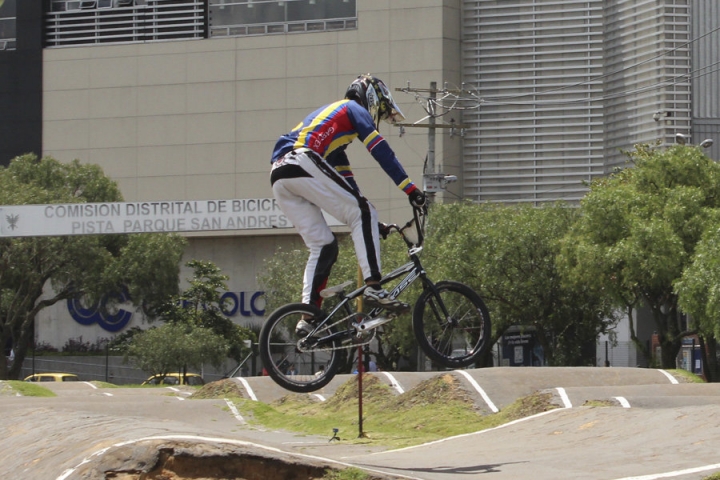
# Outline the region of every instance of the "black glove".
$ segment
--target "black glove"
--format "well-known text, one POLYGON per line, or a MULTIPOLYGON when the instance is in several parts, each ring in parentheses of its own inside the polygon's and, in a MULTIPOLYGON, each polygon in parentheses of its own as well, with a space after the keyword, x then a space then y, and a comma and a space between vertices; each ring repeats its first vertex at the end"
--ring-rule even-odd
POLYGON ((417 188, 408 195, 409 201, 412 206, 416 208, 421 208, 425 206, 427 202, 427 198, 424 192, 417 188))
POLYGON ((386 224, 382 222, 379 222, 378 225, 379 230, 379 234, 382 239, 387 239, 387 238, 391 232, 391 231, 390 227, 386 224))

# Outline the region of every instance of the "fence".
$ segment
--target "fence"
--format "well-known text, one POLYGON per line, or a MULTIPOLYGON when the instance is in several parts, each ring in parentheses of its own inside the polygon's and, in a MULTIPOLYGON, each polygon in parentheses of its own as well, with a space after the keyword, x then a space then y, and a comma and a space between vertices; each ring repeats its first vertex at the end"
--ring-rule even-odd
MULTIPOLYGON (((145 372, 130 365, 124 364, 122 356, 100 356, 38 356, 26 358, 23 364, 21 379, 34 373, 57 372, 77 374, 81 381, 106 381, 117 385, 142 383, 150 376, 150 372, 145 372)), ((238 365, 234 360, 229 359, 218 369, 207 365, 199 372, 207 383, 221 379, 230 373, 234 376, 248 376, 252 374, 251 366, 255 364, 252 358, 247 358, 242 368, 235 370, 238 365)))
POLYGON ((611 342, 606 341, 597 343, 597 366, 634 367, 646 367, 644 358, 638 355, 638 351, 636 345, 631 341, 618 341, 614 346, 611 342))

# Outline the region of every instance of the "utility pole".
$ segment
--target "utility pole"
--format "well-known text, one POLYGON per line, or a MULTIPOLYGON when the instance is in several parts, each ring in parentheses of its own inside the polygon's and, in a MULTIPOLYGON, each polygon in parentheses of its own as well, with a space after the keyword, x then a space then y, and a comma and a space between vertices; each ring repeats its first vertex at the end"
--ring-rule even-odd
MULTIPOLYGON (((402 135, 405 127, 428 128, 428 147, 425 165, 423 171, 423 184, 422 189, 426 192, 429 203, 435 203, 435 194, 442 189, 446 188, 447 184, 457 181, 457 176, 436 172, 435 158, 436 148, 436 129, 441 128, 451 128, 451 133, 457 128, 464 129, 464 125, 456 125, 453 119, 450 124, 436 124, 437 110, 437 96, 439 92, 443 95, 451 94, 458 95, 464 93, 461 91, 437 90, 437 83, 432 81, 429 89, 411 89, 409 83, 406 88, 396 88, 396 91, 414 94, 418 100, 421 94, 425 94, 423 107, 428 115, 416 123, 399 123, 402 135), (429 120, 426 124, 420 123, 425 119, 429 120)), ((417 352, 417 371, 425 371, 426 361, 425 355, 418 347, 417 352)))
POLYGON ((413 94, 419 99, 421 94, 425 94, 423 107, 427 113, 426 117, 415 123, 400 123, 396 125, 401 127, 401 135, 406 127, 428 129, 428 147, 425 165, 423 171, 423 190, 427 193, 430 203, 434 202, 435 194, 439 191, 446 188, 448 184, 457 181, 457 176, 436 172, 435 158, 436 150, 436 129, 451 129, 451 134, 456 129, 464 129, 465 125, 457 125, 453 119, 450 124, 437 124, 436 119, 438 115, 436 107, 438 105, 437 98, 438 92, 444 95, 451 94, 459 94, 463 91, 447 90, 448 89, 438 90, 437 83, 432 81, 429 89, 422 89, 410 88, 409 83, 407 88, 396 88, 396 91, 413 94), (428 123, 420 123, 427 118, 428 123))

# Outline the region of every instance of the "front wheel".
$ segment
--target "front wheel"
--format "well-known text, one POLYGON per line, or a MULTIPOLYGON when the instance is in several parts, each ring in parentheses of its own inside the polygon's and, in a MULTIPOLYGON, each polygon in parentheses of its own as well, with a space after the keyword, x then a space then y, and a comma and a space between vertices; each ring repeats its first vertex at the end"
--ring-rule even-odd
POLYGON ((299 303, 286 305, 275 310, 268 318, 260 331, 259 340, 260 357, 269 375, 277 384, 290 391, 304 393, 315 391, 327 385, 336 374, 340 360, 340 343, 333 328, 323 328, 311 339, 302 339, 295 334, 295 327, 301 318, 323 319, 323 312, 314 306, 299 303))
POLYGON ((413 329, 420 348, 433 360, 448 368, 460 368, 472 365, 489 347, 489 341, 491 334, 491 325, 487 308, 477 293, 468 286, 458 282, 444 281, 435 285, 437 294, 430 289, 426 289, 416 302, 413 313, 413 329))

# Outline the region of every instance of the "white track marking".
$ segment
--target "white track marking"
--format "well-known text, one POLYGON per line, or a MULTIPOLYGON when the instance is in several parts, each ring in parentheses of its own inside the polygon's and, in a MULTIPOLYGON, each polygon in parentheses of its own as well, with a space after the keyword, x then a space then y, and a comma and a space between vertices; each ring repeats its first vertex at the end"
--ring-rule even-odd
POLYGON ((254 392, 249 383, 245 378, 241 377, 236 377, 243 385, 245 388, 250 398, 254 401, 259 401, 254 393, 254 392))
POLYGON ((224 398, 224 400, 235 417, 238 421, 244 424, 246 422, 237 409, 233 402, 226 398, 224 398))
POLYGON ((169 386, 167 387, 166 388, 171 390, 175 392, 180 392, 180 390, 174 387, 169 386))
MULTIPOLYGON (((91 454, 77 465, 64 471, 56 480, 65 480, 71 476, 75 471, 83 465, 88 463, 95 457, 101 456, 111 448, 120 447, 137 443, 144 441, 161 440, 192 440, 206 442, 212 442, 242 446, 252 446, 266 451, 288 455, 296 457, 317 460, 347 467, 356 467, 356 465, 318 456, 284 451, 280 449, 267 446, 251 442, 222 438, 205 437, 189 435, 168 435, 164 436, 153 436, 136 439, 117 443, 109 447, 97 451, 91 454)), ((394 474, 395 477, 410 480, 423 480, 417 477, 413 477, 404 475, 394 474)), ((387 472, 362 466, 363 470, 376 473, 387 474, 387 472)))
POLYGON ((113 394, 106 392, 104 392, 103 395, 111 397, 113 396, 113 394))
POLYGON ((623 408, 631 408, 631 406, 629 402, 628 402, 626 398, 618 396, 619 397, 612 397, 615 399, 620 403, 623 408))
POLYGON ((572 405, 566 392, 564 388, 560 387, 556 388, 558 392, 565 408, 570 408, 573 406, 572 405))
POLYGON ((81 382, 84 383, 88 385, 94 389, 97 389, 97 387, 90 382, 81 382))
POLYGON ((385 375, 389 380, 391 384, 392 387, 397 390, 399 394, 403 394, 404 390, 397 380, 396 381, 395 377, 388 372, 383 371, 379 373, 381 373, 385 375))
POLYGON ((720 469, 720 464, 713 464, 704 466, 668 472, 640 476, 628 477, 624 477, 616 480, 652 480, 664 478, 668 478, 691 474, 720 469))
POLYGON ((462 374, 479 393, 490 409, 493 413, 497 413, 499 410, 485 392, 475 380, 464 370, 455 370, 455 372, 462 374))
POLYGON ((663 374, 669 379, 671 384, 679 384, 678 380, 668 372, 664 370, 660 369, 657 371, 659 371, 663 374))
POLYGON ((317 397, 320 401, 325 402, 326 400, 326 399, 323 395, 314 393, 313 395, 317 397))

